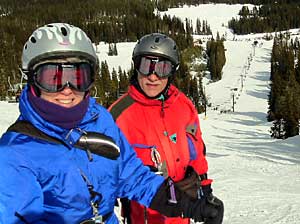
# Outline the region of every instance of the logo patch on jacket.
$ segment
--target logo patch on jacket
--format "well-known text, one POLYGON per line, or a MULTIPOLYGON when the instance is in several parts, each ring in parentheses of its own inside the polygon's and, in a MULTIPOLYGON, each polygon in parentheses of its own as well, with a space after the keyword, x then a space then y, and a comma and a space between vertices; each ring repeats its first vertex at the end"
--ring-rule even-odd
POLYGON ((169 136, 169 137, 172 142, 176 144, 177 140, 177 134, 175 133, 169 136))

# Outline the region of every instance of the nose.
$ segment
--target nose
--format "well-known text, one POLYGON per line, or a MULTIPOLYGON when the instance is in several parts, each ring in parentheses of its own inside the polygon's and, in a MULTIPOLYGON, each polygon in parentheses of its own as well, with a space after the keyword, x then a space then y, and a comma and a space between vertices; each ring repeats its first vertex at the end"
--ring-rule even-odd
POLYGON ((67 95, 71 94, 73 90, 67 85, 68 86, 64 86, 66 87, 62 90, 61 89, 61 93, 67 95))
POLYGON ((151 73, 151 74, 147 76, 148 79, 152 81, 155 81, 159 79, 159 78, 155 73, 151 73))

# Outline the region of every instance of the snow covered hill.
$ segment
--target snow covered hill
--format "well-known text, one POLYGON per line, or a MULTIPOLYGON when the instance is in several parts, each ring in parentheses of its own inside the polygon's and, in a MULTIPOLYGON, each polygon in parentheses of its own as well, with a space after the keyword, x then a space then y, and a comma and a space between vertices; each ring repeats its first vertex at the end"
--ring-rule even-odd
POLYGON ((284 141, 271 139, 269 131, 271 123, 267 122, 267 99, 269 91, 270 57, 272 42, 263 41, 263 46, 257 49, 248 69, 244 71, 243 64, 239 62, 238 56, 243 60, 249 52, 249 47, 246 42, 237 44, 230 41, 226 43, 228 64, 225 68, 223 85, 219 83, 211 89, 211 93, 223 98, 223 107, 228 108, 229 86, 236 85, 240 79, 239 74, 245 73, 242 90, 237 84, 235 112, 222 113, 218 110, 208 110, 206 118, 202 113, 200 116, 203 134, 207 146, 210 169, 210 174, 215 180, 214 186, 215 194, 219 196, 224 200, 226 209, 224 223, 233 224, 248 223, 273 224, 300 223, 300 165, 300 137, 298 136, 284 141), (244 58, 240 56, 241 52, 245 53, 244 58))
MULTIPOLYGON (((269 92, 270 61, 272 42, 261 39, 263 34, 240 36, 235 36, 225 27, 229 18, 236 17, 241 5, 208 4, 195 7, 186 7, 169 10, 167 13, 190 18, 197 21, 193 18, 207 19, 214 32, 226 33, 228 38, 225 44, 227 61, 223 73, 223 79, 215 83, 207 84, 205 90, 213 107, 208 108, 207 115, 199 114, 204 139, 206 143, 208 153, 207 156, 209 164, 209 176, 214 179, 213 187, 215 194, 225 202, 225 211, 224 224, 300 224, 300 136, 295 137, 284 140, 277 140, 270 138, 269 130, 271 125, 266 118, 268 105, 267 100, 269 92), (253 40, 258 40, 258 46, 253 48, 253 40), (235 99, 234 112, 232 112, 233 98, 235 99)), ((108 46, 102 43, 98 46, 100 60, 107 60, 109 68, 120 66, 124 69, 130 69, 131 55, 135 43, 117 43, 119 56, 107 57, 108 46)), ((9 125, 14 121, 18 114, 18 105, 12 103, 0 102, 0 132, 3 133, 9 125)), ((296 35, 299 30, 292 30, 296 35)))

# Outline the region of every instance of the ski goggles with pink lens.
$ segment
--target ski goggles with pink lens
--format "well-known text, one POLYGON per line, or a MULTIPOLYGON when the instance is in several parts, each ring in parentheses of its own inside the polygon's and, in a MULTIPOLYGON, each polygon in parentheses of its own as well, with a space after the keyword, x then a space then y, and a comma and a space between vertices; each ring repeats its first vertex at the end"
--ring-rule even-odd
POLYGON ((88 63, 74 63, 70 64, 66 63, 67 64, 57 63, 46 63, 48 64, 43 64, 37 67, 34 71, 34 84, 41 89, 47 92, 58 92, 62 91, 65 87, 69 87, 74 89, 80 92, 84 92, 89 90, 94 80, 93 77, 94 76, 92 66, 88 63))
POLYGON ((142 58, 141 56, 139 63, 137 67, 137 71, 143 75, 148 76, 152 74, 155 74, 161 78, 165 78, 170 76, 174 74, 175 70, 175 67, 173 63, 172 65, 172 62, 166 59, 162 58, 149 57, 143 56, 142 58))

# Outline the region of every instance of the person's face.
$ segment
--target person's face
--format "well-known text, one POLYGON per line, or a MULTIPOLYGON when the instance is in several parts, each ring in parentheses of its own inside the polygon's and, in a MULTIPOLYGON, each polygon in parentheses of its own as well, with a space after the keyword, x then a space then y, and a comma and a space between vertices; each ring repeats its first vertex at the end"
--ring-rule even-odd
POLYGON ((77 105, 78 104, 83 100, 85 93, 86 92, 80 92, 70 88, 71 87, 65 87, 62 91, 53 93, 46 92, 42 90, 41 91, 41 98, 47 101, 58 105, 63 107, 70 108, 77 105))
POLYGON ((161 78, 159 77, 155 74, 151 74, 147 76, 142 74, 138 72, 138 82, 141 88, 148 97, 154 97, 161 93, 167 85, 168 81, 168 77, 161 78))
POLYGON ((87 62, 83 62, 76 58, 64 58, 66 59, 50 60, 40 65, 36 66, 36 76, 34 79, 35 85, 40 89, 41 93, 40 97, 45 100, 52 103, 59 105, 63 107, 70 108, 80 103, 84 99, 85 94, 89 87, 92 83, 91 74, 91 68, 87 62), (69 83, 72 87, 72 88, 68 85, 65 83, 69 83))

